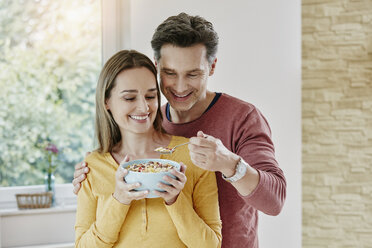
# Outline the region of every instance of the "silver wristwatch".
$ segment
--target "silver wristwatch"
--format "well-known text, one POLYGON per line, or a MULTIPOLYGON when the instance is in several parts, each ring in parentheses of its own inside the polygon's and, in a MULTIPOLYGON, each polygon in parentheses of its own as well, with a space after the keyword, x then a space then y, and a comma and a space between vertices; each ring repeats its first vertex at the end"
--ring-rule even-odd
POLYGON ((235 173, 233 176, 229 177, 224 177, 226 176, 222 174, 222 178, 227 181, 231 183, 235 182, 239 180, 243 177, 244 177, 247 171, 247 167, 248 165, 241 157, 237 165, 236 164, 235 173))

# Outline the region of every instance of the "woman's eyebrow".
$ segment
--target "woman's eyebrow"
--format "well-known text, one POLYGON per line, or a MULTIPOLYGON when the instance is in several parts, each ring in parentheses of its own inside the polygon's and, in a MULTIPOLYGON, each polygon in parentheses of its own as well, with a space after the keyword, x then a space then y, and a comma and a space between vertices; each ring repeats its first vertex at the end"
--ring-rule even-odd
MULTIPOLYGON (((124 90, 119 93, 138 93, 138 90, 132 89, 128 89, 130 90, 124 90)), ((150 91, 149 92, 157 91, 157 88, 151 88, 146 91, 150 91)))
POLYGON ((137 90, 134 89, 130 90, 124 90, 119 93, 124 93, 128 92, 131 93, 135 93, 139 91, 137 90))

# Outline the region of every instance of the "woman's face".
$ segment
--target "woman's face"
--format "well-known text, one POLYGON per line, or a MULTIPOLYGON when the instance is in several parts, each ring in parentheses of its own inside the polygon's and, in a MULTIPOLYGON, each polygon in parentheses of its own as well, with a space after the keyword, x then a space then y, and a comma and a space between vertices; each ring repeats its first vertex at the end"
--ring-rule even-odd
POLYGON ((111 91, 110 98, 106 100, 106 107, 111 113, 123 135, 125 132, 140 133, 145 133, 153 129, 153 123, 156 117, 157 110, 159 106, 158 105, 156 82, 155 77, 151 71, 144 67, 134 68, 122 71, 116 78, 116 85, 111 91))

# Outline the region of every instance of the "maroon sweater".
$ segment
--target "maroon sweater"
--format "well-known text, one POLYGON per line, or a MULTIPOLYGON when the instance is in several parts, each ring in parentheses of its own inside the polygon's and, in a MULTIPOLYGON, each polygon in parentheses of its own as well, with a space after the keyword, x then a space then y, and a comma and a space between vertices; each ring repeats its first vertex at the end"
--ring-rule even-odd
POLYGON ((163 127, 170 134, 188 137, 196 136, 197 131, 201 130, 205 133, 220 139, 229 150, 242 157, 247 163, 258 171, 260 178, 258 185, 254 191, 248 196, 242 196, 238 192, 231 184, 222 179, 221 173, 217 172, 216 175, 218 187, 220 211, 222 222, 222 247, 227 248, 258 248, 258 239, 257 235, 258 221, 258 215, 257 210, 261 211, 269 215, 278 215, 280 212, 284 203, 286 195, 286 181, 284 175, 275 158, 273 143, 271 139, 271 130, 266 120, 256 107, 251 104, 238 99, 223 93, 217 101, 210 109, 197 119, 188 123, 176 124, 168 121, 165 114, 165 104, 162 108, 164 118, 163 123, 163 127))

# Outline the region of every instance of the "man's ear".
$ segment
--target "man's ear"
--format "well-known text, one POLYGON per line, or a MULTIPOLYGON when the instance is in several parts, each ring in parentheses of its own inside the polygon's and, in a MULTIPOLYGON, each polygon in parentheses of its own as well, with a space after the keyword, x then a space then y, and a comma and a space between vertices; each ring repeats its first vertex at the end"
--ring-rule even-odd
POLYGON ((154 56, 154 64, 156 68, 157 70, 158 68, 158 64, 156 58, 154 56))
POLYGON ((209 77, 210 75, 211 77, 214 73, 217 61, 217 59, 216 57, 213 61, 213 62, 210 67, 209 77))

